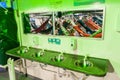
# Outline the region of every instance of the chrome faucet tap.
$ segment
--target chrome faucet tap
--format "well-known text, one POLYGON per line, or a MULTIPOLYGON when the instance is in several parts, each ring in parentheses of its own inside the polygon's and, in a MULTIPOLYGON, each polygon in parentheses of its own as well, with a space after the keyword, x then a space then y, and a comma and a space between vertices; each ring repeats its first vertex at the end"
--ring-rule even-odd
POLYGON ((62 59, 63 61, 63 52, 62 52, 58 55, 57 59, 59 63, 62 59))
POLYGON ((90 60, 89 62, 88 55, 89 54, 85 55, 84 59, 83 60, 83 66, 84 68, 89 66, 90 67, 94 66, 93 65, 93 64, 90 60))
POLYGON ((86 67, 87 65, 87 56, 86 54, 83 60, 83 67, 86 67))

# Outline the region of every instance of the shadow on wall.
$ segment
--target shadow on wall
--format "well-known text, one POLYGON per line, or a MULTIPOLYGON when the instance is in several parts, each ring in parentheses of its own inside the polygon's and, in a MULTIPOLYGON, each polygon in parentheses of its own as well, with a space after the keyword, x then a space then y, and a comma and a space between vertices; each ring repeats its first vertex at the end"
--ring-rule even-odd
POLYGON ((109 60, 108 65, 108 72, 110 72, 110 73, 114 72, 114 69, 111 63, 110 62, 109 60))
POLYGON ((18 46, 19 44, 19 42, 17 40, 17 26, 14 15, 14 10, 10 8, 6 8, 6 9, 0 8, 0 65, 5 65, 7 62, 8 57, 5 53, 6 51, 13 48, 18 46), (7 10, 7 13, 6 11, 7 10))

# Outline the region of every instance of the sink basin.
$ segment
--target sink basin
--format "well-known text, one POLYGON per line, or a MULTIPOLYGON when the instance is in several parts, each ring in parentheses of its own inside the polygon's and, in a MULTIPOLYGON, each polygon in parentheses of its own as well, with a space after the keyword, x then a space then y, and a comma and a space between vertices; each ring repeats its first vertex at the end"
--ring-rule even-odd
POLYGON ((51 61, 56 62, 62 62, 64 59, 62 55, 59 59, 58 56, 54 56, 56 57, 51 58, 51 61))
POLYGON ((38 51, 34 53, 33 52, 32 57, 42 57, 44 54, 44 52, 40 51, 38 51))
POLYGON ((84 67, 84 62, 82 57, 80 60, 76 60, 74 61, 75 69, 80 71, 84 73, 89 75, 90 73, 91 75, 104 76, 106 74, 107 70, 108 69, 104 66, 107 66, 107 64, 105 60, 101 59, 94 58, 90 58, 86 61, 86 65, 84 67))
POLYGON ((27 47, 23 48, 18 48, 20 49, 16 51, 18 55, 19 54, 23 54, 28 52, 29 50, 29 48, 27 47))
POLYGON ((87 60, 86 63, 86 65, 83 60, 76 60, 75 62, 75 66, 84 67, 93 67, 93 63, 92 62, 87 60))

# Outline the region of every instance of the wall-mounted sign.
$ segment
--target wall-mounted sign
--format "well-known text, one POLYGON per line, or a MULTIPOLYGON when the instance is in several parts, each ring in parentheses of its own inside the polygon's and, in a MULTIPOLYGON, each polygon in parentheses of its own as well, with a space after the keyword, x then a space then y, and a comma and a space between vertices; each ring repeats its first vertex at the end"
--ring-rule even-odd
POLYGON ((74 6, 75 6, 88 5, 94 4, 97 3, 105 3, 105 0, 74 0, 74 6))

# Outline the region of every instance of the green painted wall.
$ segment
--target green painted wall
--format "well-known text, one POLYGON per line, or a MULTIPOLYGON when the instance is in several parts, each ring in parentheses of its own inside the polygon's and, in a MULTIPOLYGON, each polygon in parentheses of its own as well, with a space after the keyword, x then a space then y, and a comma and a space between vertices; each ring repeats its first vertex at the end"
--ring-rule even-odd
MULTIPOLYGON (((106 0, 106 3, 103 5, 101 6, 105 6, 106 9, 105 14, 104 34, 104 38, 102 39, 93 39, 85 38, 71 37, 67 37, 61 36, 63 37, 55 36, 38 35, 30 34, 24 34, 20 35, 22 36, 20 40, 21 40, 22 45, 26 45, 35 47, 48 49, 52 50, 68 52, 74 54, 78 54, 82 55, 89 54, 89 56, 103 58, 109 59, 113 66, 115 70, 118 74, 120 77, 120 67, 119 69, 120 63, 120 33, 118 32, 117 31, 117 25, 118 25, 117 21, 118 13, 120 16, 120 1, 118 0, 106 0), (48 37, 56 37, 61 39, 61 45, 50 44, 49 45, 47 41, 48 37), (77 39, 77 45, 78 49, 75 51, 73 51, 70 45, 71 39, 73 38, 77 39)), ((73 0, 35 0, 19 0, 18 3, 19 3, 18 5, 20 10, 20 14, 22 12, 29 12, 33 10, 34 10, 34 12, 43 10, 46 11, 66 10, 71 9, 76 9, 80 8, 81 9, 90 7, 92 6, 84 6, 74 7, 73 4, 73 0), (56 3, 52 3, 52 1, 57 1, 61 4, 57 5, 56 3)), ((20 23, 19 26, 19 30, 22 30, 22 23, 20 23)), ((18 33, 20 34, 23 33, 22 31, 18 33)))

